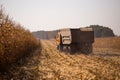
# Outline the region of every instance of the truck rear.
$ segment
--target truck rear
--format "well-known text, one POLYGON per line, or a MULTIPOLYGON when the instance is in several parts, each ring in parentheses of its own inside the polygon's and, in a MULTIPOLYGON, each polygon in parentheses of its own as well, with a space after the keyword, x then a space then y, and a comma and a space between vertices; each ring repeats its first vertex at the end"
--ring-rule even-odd
POLYGON ((64 51, 66 49, 73 53, 75 52, 90 53, 92 52, 92 44, 94 41, 94 30, 91 28, 80 28, 76 29, 66 28, 68 29, 63 29, 59 30, 58 34, 56 38, 57 46, 60 51, 64 51))

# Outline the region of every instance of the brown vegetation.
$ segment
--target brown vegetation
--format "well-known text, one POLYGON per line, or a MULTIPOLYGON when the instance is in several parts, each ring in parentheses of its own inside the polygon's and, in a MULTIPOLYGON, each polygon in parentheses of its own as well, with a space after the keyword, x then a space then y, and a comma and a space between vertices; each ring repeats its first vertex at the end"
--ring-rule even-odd
MULTIPOLYGON (((39 69, 40 72, 46 72, 42 74, 41 73, 40 78, 45 79, 53 79, 74 80, 118 80, 120 77, 120 71, 119 73, 120 67, 119 69, 120 63, 120 55, 119 51, 115 53, 110 49, 113 47, 106 49, 101 49, 101 52, 98 53, 97 51, 98 47, 93 53, 93 54, 88 55, 80 54, 70 55, 69 53, 67 54, 63 52, 64 53, 60 53, 60 52, 56 50, 54 41, 44 41, 42 42, 44 47, 42 51, 43 56, 41 58, 41 65, 38 66, 40 66, 39 69), (107 55, 99 55, 102 54, 106 54, 107 52, 107 55), (118 53, 117 54, 117 55, 114 54, 118 53), (102 52, 103 51, 105 52, 102 52)), ((120 42, 118 39, 114 38, 108 38, 112 40, 116 39, 115 40, 115 42, 118 41, 120 42)), ((95 41, 94 45, 97 44, 99 47, 99 45, 96 40, 96 42, 95 41)), ((115 43, 111 42, 111 44, 117 44, 115 43)), ((108 43, 104 44, 105 45, 108 43)), ((117 46, 119 45, 115 45, 117 46)), ((95 46, 94 47, 95 49, 95 46)))
POLYGON ((27 58, 26 63, 25 61, 21 61, 22 66, 18 66, 10 70, 10 75, 6 74, 3 79, 11 79, 16 80, 18 79, 23 80, 21 79, 30 80, 119 80, 120 78, 120 51, 115 49, 117 51, 114 51, 112 46, 110 48, 106 46, 108 44, 107 41, 107 40, 112 39, 110 40, 112 45, 116 44, 116 46, 118 46, 116 42, 115 44, 112 40, 115 40, 115 42, 119 41, 119 38, 114 37, 112 38, 101 38, 95 39, 95 42, 93 46, 94 47, 94 51, 93 53, 89 55, 85 55, 81 53, 77 53, 73 55, 71 55, 68 53, 60 52, 56 49, 56 45, 55 40, 41 40, 41 48, 36 51, 32 56, 27 58), (104 43, 104 46, 98 42, 104 43), (103 41, 106 41, 106 42, 105 44, 103 41), (103 47, 105 46, 106 48, 103 47), (42 47, 42 51, 41 49, 42 47), (115 55, 116 54, 118 55, 115 55))
POLYGON ((96 38, 95 40, 94 47, 94 51, 101 52, 102 51, 107 53, 108 51, 108 53, 111 52, 115 52, 113 53, 118 52, 120 51, 120 37, 110 37, 108 38, 96 38))
POLYGON ((17 24, 10 19, 9 16, 6 15, 3 11, 3 9, 0 9, 0 70, 6 69, 14 62, 20 58, 24 55, 28 54, 29 53, 36 48, 38 44, 36 39, 29 31, 24 29, 20 24, 17 24))

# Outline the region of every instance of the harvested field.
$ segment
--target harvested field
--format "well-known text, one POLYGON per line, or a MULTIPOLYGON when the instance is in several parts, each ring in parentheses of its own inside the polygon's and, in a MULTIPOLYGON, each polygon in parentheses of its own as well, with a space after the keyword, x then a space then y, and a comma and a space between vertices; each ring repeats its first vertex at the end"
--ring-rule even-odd
POLYGON ((93 50, 95 51, 93 51, 96 55, 96 53, 103 54, 103 55, 107 54, 112 56, 113 55, 119 55, 120 57, 120 37, 112 37, 108 38, 99 38, 95 39, 95 43, 93 45, 93 50))
POLYGON ((78 53, 71 55, 68 53, 61 52, 61 54, 56 48, 55 41, 53 40, 41 40, 41 48, 40 48, 35 52, 29 56, 24 61, 24 59, 19 62, 19 65, 14 65, 8 73, 1 74, 0 79, 7 80, 9 79, 14 80, 119 80, 120 78, 120 52, 118 47, 117 49, 117 41, 120 42, 120 38, 116 39, 117 38, 106 38, 102 39, 98 38, 100 39, 96 39, 94 45, 94 51, 92 54, 86 55, 78 53), (114 41, 110 40, 111 45, 114 45, 115 43, 115 46, 108 47, 108 41, 107 40, 111 39, 116 40, 114 41), (103 44, 104 42, 104 46, 103 44))

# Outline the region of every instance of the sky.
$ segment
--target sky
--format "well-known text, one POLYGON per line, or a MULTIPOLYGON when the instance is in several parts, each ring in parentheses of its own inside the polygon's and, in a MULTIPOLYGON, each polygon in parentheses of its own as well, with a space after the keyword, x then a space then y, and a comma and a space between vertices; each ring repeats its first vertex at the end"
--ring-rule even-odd
POLYGON ((50 30, 54 30, 62 28, 67 28, 71 27, 72 28, 76 28, 83 27, 91 25, 100 25, 104 26, 109 27, 113 30, 115 34, 120 35, 120 0, 0 0, 0 5, 2 4, 5 9, 5 11, 12 19, 13 20, 22 25, 27 29, 31 30, 29 31, 50 30))

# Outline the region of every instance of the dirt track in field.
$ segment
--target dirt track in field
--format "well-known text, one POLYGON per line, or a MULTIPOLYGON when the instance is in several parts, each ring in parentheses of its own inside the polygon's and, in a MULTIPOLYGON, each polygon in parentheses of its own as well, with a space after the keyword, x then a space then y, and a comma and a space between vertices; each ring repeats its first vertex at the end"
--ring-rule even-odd
POLYGON ((42 60, 41 58, 42 62, 41 60, 43 66, 42 66, 40 70, 42 70, 42 67, 45 67, 46 65, 45 71, 47 74, 42 76, 47 78, 51 78, 69 80, 78 80, 83 79, 81 80, 96 79, 116 79, 120 78, 120 67, 119 69, 120 63, 120 58, 119 54, 116 56, 111 56, 111 53, 106 55, 99 54, 95 48, 94 53, 94 54, 89 55, 79 54, 71 55, 68 53, 61 53, 57 50, 56 49, 54 41, 42 41, 43 49, 43 50, 46 55, 45 57, 44 55, 42 60))
POLYGON ((41 48, 39 49, 25 60, 25 63, 24 60, 20 62, 20 65, 16 67, 11 69, 10 74, 9 76, 4 76, 4 80, 8 78, 12 80, 119 80, 120 78, 120 52, 116 51, 117 52, 108 50, 110 49, 95 48, 93 53, 89 55, 80 54, 77 53, 73 55, 71 55, 68 53, 60 52, 56 49, 55 42, 54 40, 41 40, 41 48))

